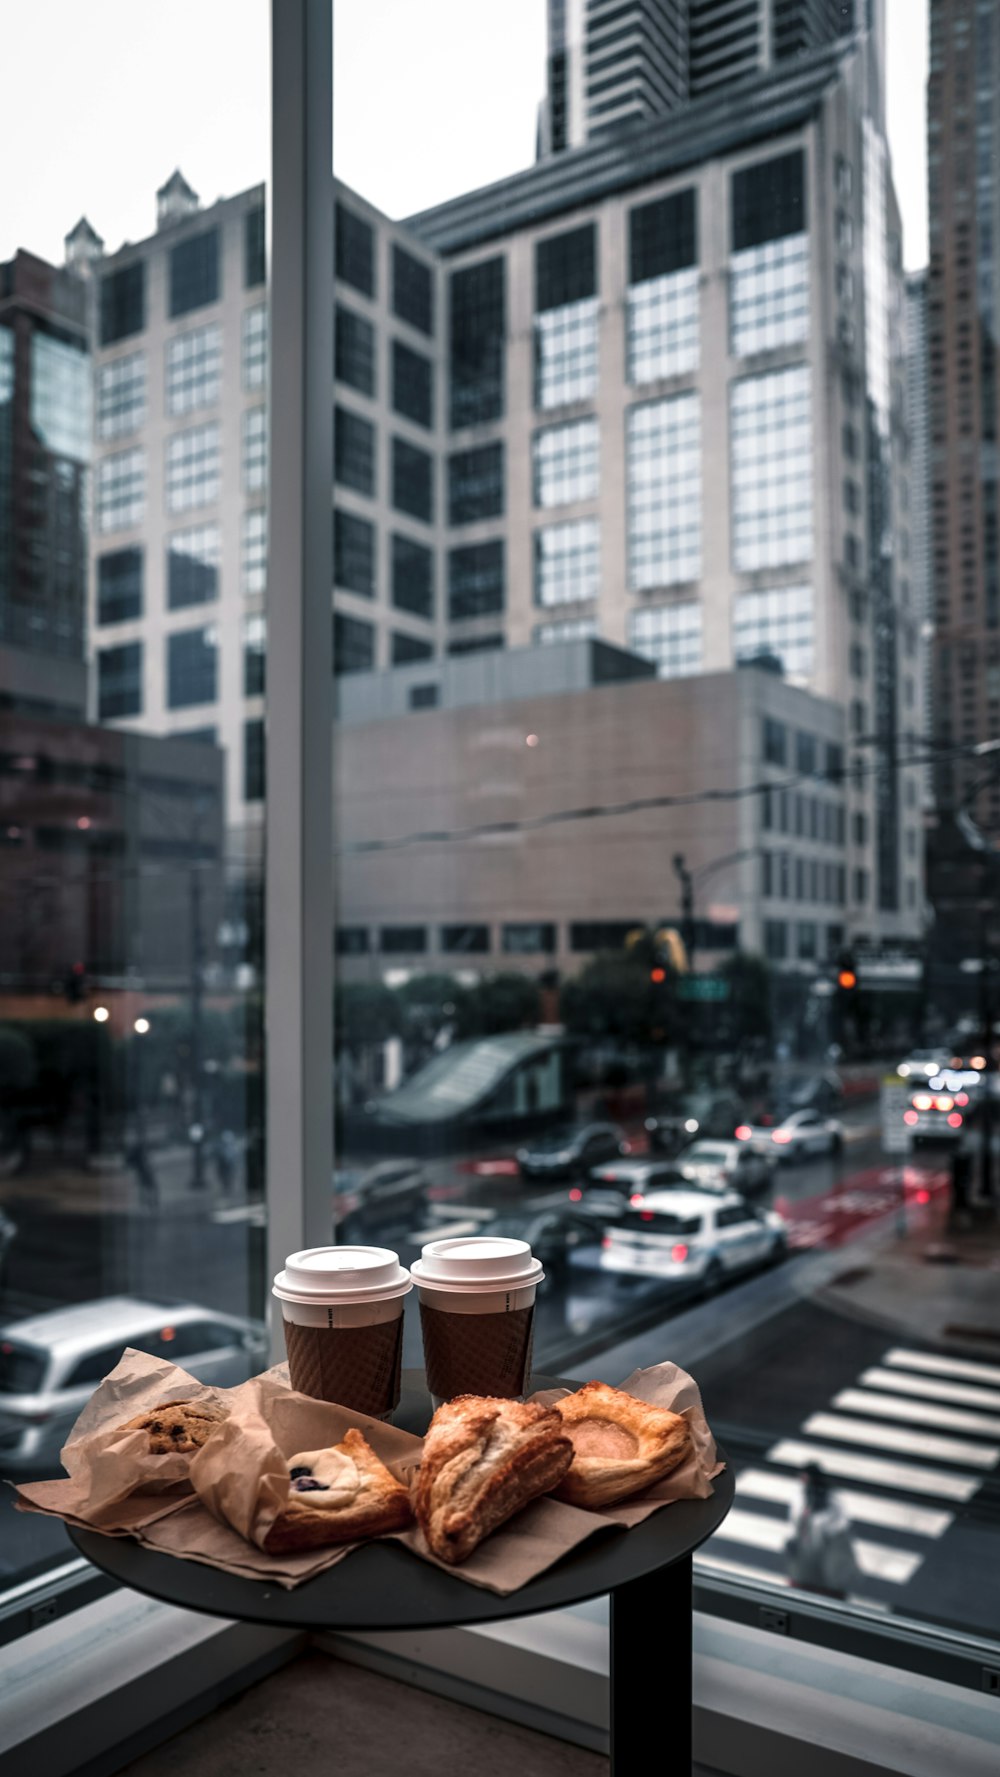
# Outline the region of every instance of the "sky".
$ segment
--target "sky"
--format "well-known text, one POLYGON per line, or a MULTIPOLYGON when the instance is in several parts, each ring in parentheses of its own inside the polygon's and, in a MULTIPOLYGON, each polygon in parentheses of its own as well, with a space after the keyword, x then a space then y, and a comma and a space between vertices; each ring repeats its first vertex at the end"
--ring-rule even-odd
MULTIPOLYGON (((31 6, 8 7, 4 23, 5 92, 0 115, 0 164, 7 169, 0 198, 0 261, 21 245, 58 263, 65 233, 85 212, 111 250, 153 232, 156 190, 178 164, 206 204, 264 179, 268 164, 269 0, 32 0, 31 6)), ((337 174, 390 216, 404 216, 529 165, 534 153, 535 108, 544 86, 545 0, 505 0, 498 6, 468 0, 335 0, 334 164, 337 174)), ((909 268, 926 261, 926 193, 924 117, 928 0, 888 0, 888 126, 909 268)))

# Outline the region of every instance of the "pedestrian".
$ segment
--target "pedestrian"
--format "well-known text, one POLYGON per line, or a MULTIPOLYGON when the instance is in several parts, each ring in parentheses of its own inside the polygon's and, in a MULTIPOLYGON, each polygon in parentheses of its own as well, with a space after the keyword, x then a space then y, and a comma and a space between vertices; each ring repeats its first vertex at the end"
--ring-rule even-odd
POLYGON ((159 1197, 158 1184, 152 1166, 144 1139, 137 1137, 133 1142, 126 1155, 127 1164, 135 1171, 139 1187, 140 1199, 147 1208, 155 1211, 159 1206, 159 1197))
POLYGON ((860 1578, 848 1521, 832 1491, 827 1477, 817 1463, 810 1463, 801 1475, 801 1491, 791 1510, 791 1534, 786 1549, 789 1579, 792 1587, 843 1600, 856 1589, 860 1578))
POLYGON ((228 1195, 234 1181, 238 1151, 238 1145, 235 1135, 228 1127, 220 1132, 214 1155, 216 1172, 223 1195, 228 1195))

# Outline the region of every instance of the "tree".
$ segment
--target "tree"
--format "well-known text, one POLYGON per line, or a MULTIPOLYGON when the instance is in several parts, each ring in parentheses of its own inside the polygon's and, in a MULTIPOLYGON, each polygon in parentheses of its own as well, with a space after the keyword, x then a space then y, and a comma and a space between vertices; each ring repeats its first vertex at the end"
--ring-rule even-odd
POLYGON ((335 991, 334 1018, 335 1043, 338 1049, 358 1049, 383 1043, 401 1031, 401 1012, 396 993, 381 983, 343 983, 335 991))
POLYGON ((748 953, 736 952, 720 966, 718 973, 729 982, 729 997, 723 1006, 723 1022, 728 1028, 728 1039, 734 1043, 757 1039, 770 1040, 772 1030, 771 1002, 772 998, 771 970, 762 957, 748 953))
POLYGON ((441 971, 413 976, 395 991, 401 1010, 403 1035, 415 1044, 430 1047, 443 1029, 455 1027, 467 990, 452 976, 441 971))
POLYGON ((651 943, 640 942, 627 952, 598 953, 562 990, 560 1005, 564 1021, 571 1034, 589 1038, 612 1038, 642 1044, 665 1044, 675 1040, 679 1024, 673 971, 655 960, 651 943))
POLYGON ((461 1038, 491 1035, 538 1025, 540 1010, 540 997, 537 983, 529 977, 515 972, 507 972, 483 977, 474 985, 465 990, 457 1009, 457 1033, 461 1038))

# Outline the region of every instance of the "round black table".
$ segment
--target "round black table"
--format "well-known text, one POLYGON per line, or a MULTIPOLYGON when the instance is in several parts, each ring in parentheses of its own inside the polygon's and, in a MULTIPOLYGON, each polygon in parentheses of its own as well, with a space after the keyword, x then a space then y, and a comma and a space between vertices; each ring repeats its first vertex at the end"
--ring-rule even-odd
MULTIPOLYGON (((733 1503, 734 1479, 728 1466, 716 1479, 711 1499, 678 1501, 634 1528, 600 1533, 514 1593, 503 1597, 466 1583, 391 1541, 370 1542, 339 1564, 290 1590, 149 1550, 129 1539, 74 1528, 68 1533, 86 1559, 132 1589, 182 1607, 226 1618, 298 1630, 352 1632, 468 1627, 560 1609, 607 1593, 610 1597, 610 1770, 619 1777, 650 1769, 650 1747, 663 1732, 672 1769, 690 1771, 692 1695, 692 1554, 720 1525, 733 1503)), ((433 1409, 420 1372, 404 1372, 403 1395, 393 1423, 421 1435, 433 1409)), ((535 1375, 532 1390, 560 1386, 559 1381, 535 1375)))

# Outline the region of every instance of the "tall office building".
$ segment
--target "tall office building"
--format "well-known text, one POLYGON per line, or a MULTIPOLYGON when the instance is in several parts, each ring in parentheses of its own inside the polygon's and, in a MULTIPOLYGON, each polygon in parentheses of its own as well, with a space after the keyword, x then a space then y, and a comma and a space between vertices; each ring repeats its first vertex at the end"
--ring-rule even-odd
POLYGON ((91 365, 88 346, 87 286, 79 277, 22 250, 0 268, 0 644, 77 662, 83 658, 87 555, 86 487, 91 451, 91 365))
POLYGON ((538 158, 574 147, 626 125, 661 116, 706 93, 809 54, 862 27, 880 30, 885 0, 629 0, 548 0, 548 90, 538 113, 538 158))
POLYGON ((932 483, 932 582, 934 617, 933 727, 942 752, 936 767, 937 798, 943 814, 966 808, 993 841, 1000 837, 1000 776, 985 772, 983 760, 947 754, 944 749, 969 746, 1000 734, 1000 499, 997 476, 997 446, 1000 417, 996 344, 1000 328, 1000 181, 996 162, 1000 139, 1000 11, 995 0, 932 0, 928 110, 930 254, 927 321, 932 483))
MULTIPOLYGON (((913 602, 921 624, 923 683, 923 739, 929 741, 933 734, 932 697, 933 630, 934 620, 932 588, 932 488, 927 343, 927 270, 923 270, 906 277, 906 419, 910 458, 910 500, 911 583, 913 602)), ((928 764, 924 778, 925 805, 929 807, 933 799, 933 772, 928 764)))

